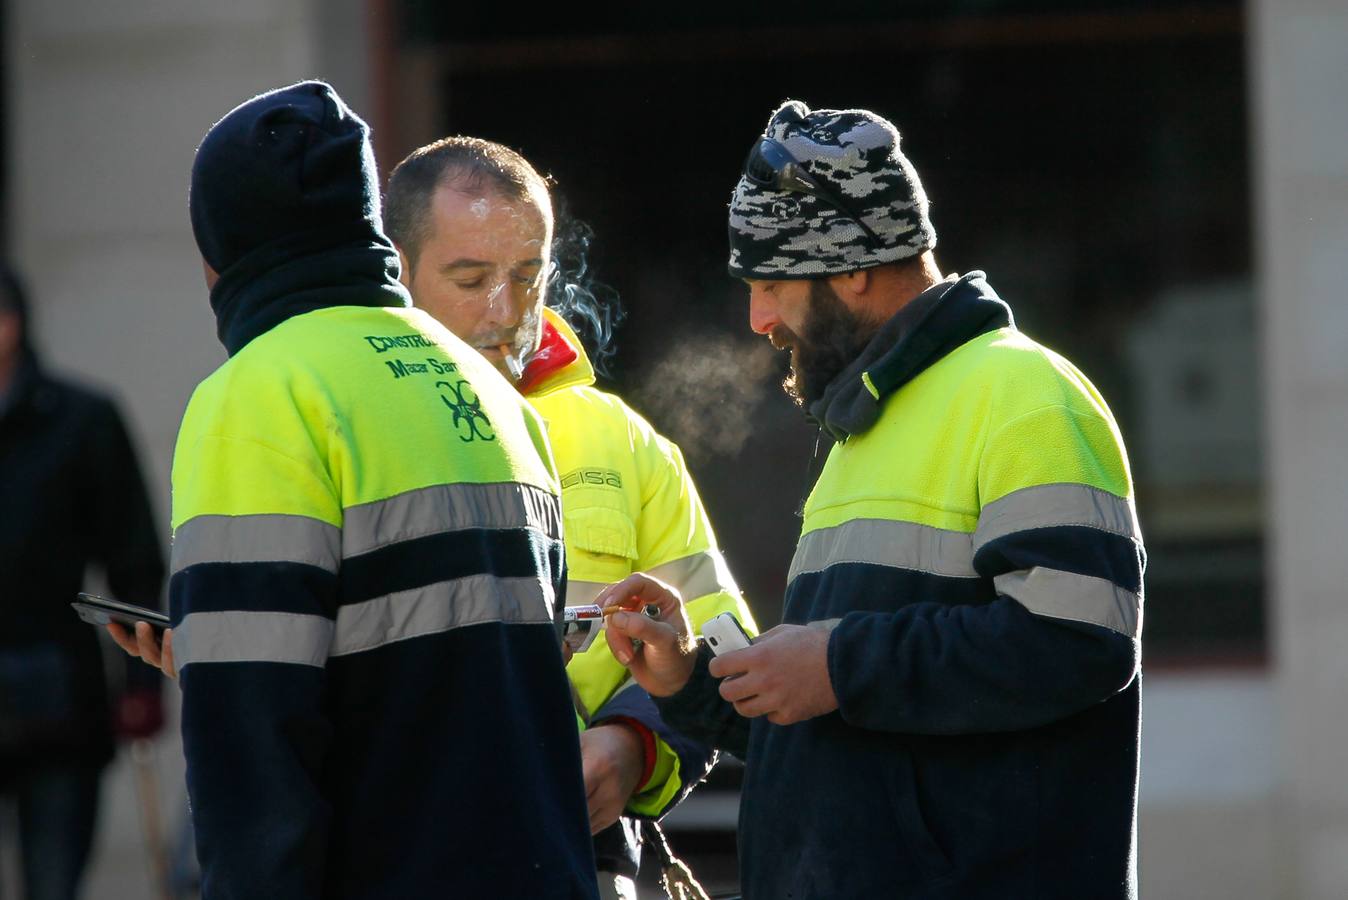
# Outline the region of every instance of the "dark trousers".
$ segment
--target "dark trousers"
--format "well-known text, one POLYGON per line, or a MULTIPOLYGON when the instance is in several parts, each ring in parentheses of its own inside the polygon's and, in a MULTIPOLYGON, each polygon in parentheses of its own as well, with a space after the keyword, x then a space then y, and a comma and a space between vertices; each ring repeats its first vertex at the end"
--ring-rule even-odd
POLYGON ((4 799, 13 803, 17 813, 19 846, 26 900, 75 900, 91 848, 98 808, 100 770, 94 767, 53 767, 28 772, 10 781, 5 788, 4 799))

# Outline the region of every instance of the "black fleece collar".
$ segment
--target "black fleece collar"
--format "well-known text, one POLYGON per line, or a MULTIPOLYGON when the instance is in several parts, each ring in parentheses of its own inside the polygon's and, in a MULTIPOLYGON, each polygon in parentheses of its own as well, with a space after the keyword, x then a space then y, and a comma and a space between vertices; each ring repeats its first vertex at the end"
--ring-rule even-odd
POLYGON ((319 309, 336 306, 409 307, 411 298, 398 280, 400 262, 391 244, 360 234, 343 243, 332 244, 332 233, 322 235, 322 246, 312 246, 313 239, 303 235, 265 245, 246 255, 222 274, 211 292, 210 301, 217 318, 217 334, 231 357, 252 340, 287 319, 319 309))
POLYGON ((855 361, 829 383, 822 397, 810 405, 809 415, 835 442, 868 430, 878 418, 885 399, 945 355, 980 334, 1015 324, 1010 309, 993 291, 982 271, 973 271, 955 280, 942 282, 927 289, 884 324, 855 361))

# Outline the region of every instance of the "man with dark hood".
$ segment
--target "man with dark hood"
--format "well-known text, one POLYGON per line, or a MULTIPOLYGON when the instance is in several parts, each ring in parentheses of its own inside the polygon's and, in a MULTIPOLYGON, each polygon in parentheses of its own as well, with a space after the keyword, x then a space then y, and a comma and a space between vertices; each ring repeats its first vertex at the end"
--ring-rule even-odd
POLYGON ((660 602, 666 622, 618 612, 607 631, 610 644, 674 726, 746 757, 739 844, 746 898, 1119 898, 1134 898, 1143 550, 1123 440, 1105 401, 1073 364, 1022 334, 982 272, 943 276, 937 267, 927 198, 890 122, 866 110, 817 110, 791 100, 776 112, 750 152, 730 205, 730 272, 748 283, 751 328, 792 354, 788 389, 834 444, 805 506, 802 533, 788 577, 783 621, 749 648, 714 659, 693 643, 675 593, 648 576, 632 576, 599 599, 660 602))
POLYGON ((185 414, 175 456, 170 606, 183 701, 184 753, 206 898, 420 898, 471 897, 594 898, 596 891, 577 738, 554 622, 565 593, 559 485, 540 419, 488 362, 409 302, 381 218, 368 129, 325 83, 306 82, 256 97, 232 111, 206 134, 192 169, 191 217, 228 361, 198 387, 185 414))

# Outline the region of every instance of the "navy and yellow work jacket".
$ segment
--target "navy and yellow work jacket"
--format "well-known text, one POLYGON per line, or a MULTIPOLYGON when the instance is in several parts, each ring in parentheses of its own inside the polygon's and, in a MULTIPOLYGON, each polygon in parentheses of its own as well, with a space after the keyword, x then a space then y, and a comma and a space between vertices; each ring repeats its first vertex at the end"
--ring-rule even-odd
POLYGON ((659 704, 671 723, 694 732, 699 722, 717 745, 748 750, 741 808, 740 852, 745 896, 750 899, 899 897, 924 900, 1132 898, 1136 895, 1135 822, 1139 724, 1139 643, 1144 557, 1123 441, 1105 401, 1073 364, 1020 333, 980 272, 934 286, 893 317, 811 411, 836 443, 810 496, 786 591, 784 621, 832 623, 827 667, 839 710, 789 727, 740 718, 717 696, 703 657, 685 691, 659 704))
POLYGON ((183 739, 205 898, 268 898, 595 897, 596 887, 575 725, 553 621, 565 594, 559 483, 539 417, 483 359, 421 311, 378 306, 334 306, 290 317, 253 338, 198 387, 185 414, 174 459, 171 606, 183 699, 183 739))

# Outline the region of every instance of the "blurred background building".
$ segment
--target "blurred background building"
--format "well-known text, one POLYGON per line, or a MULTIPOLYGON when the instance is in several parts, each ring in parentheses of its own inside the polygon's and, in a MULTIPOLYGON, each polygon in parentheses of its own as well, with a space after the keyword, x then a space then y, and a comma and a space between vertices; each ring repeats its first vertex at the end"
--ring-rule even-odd
MULTIPOLYGON (((326 78, 372 123, 384 172, 412 148, 444 134, 469 133, 508 143, 555 177, 571 215, 594 228, 591 269, 621 296, 629 318, 618 334, 612 383, 685 449, 730 560, 762 623, 776 622, 814 435, 775 387, 785 364, 748 331, 746 289, 726 276, 725 206, 745 153, 777 103, 790 95, 818 107, 869 107, 893 119, 928 189, 946 271, 986 270, 1026 330, 1080 364, 1112 403, 1130 445, 1148 551, 1140 850, 1142 895, 1149 898, 1340 898, 1348 895, 1348 485, 1342 461, 1348 441, 1348 304, 1339 296, 1348 268, 1348 8, 1339 0, 967 0, 845 4, 611 4, 602 12, 403 0, 120 0, 10 0, 3 4, 3 231, 6 251, 31 284, 37 342, 52 362, 115 391, 129 410, 165 522, 169 463, 178 419, 193 386, 222 360, 187 219, 187 179, 195 144, 216 118, 253 93, 305 77, 326 78)), ((152 897, 132 776, 125 764, 111 781, 89 897, 152 897)), ((732 794, 710 792, 674 815, 674 840, 721 873, 733 851, 732 794)), ((171 823, 181 812, 181 757, 172 737, 160 744, 163 813, 171 823)), ((0 847, 0 894, 15 869, 0 847)))

